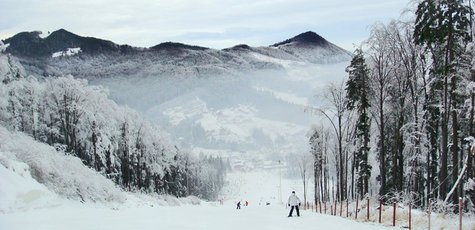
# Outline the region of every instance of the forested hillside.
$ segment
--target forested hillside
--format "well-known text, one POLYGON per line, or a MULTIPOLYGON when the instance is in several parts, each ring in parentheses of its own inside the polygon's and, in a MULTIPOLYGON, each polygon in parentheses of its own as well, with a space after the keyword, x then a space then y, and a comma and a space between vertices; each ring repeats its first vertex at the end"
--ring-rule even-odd
POLYGON ((150 192, 156 192, 160 194, 169 194, 179 197, 194 195, 208 199, 215 199, 224 182, 226 168, 221 158, 205 157, 199 157, 171 145, 155 127, 134 111, 126 107, 119 106, 108 98, 108 92, 101 87, 89 86, 86 80, 78 80, 71 76, 40 79, 33 77, 24 77, 23 67, 10 55, 0 54, 2 77, 0 87, 0 124, 10 130, 23 132, 33 137, 35 140, 49 144, 65 154, 75 156, 81 159, 84 164, 100 172, 126 190, 150 192))

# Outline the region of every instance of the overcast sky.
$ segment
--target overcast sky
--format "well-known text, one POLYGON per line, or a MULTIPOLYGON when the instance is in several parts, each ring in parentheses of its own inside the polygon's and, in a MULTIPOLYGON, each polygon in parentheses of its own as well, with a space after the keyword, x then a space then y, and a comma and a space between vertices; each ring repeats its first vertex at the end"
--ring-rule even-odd
POLYGON ((253 46, 267 46, 310 30, 319 34, 328 40, 348 50, 352 49, 369 35, 369 26, 378 21, 385 22, 399 17, 408 4, 409 0, 172 0, 15 0, 3 0, 0 4, 0 39, 8 38, 19 32, 36 30, 45 31, 52 31, 62 28, 80 35, 96 37, 110 40, 116 43, 144 47, 149 47, 165 41, 172 41, 215 48, 224 48, 243 43, 253 46))

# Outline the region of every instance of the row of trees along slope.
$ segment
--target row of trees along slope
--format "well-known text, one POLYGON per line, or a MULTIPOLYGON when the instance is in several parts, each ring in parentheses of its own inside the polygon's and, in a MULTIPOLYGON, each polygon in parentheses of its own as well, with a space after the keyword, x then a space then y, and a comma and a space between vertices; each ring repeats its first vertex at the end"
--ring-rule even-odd
POLYGON ((168 194, 180 197, 192 195, 207 199, 215 199, 224 182, 227 167, 221 158, 203 157, 195 157, 189 153, 169 144, 163 140, 162 136, 156 128, 131 109, 119 106, 108 98, 107 91, 100 87, 88 85, 87 81, 76 79, 71 76, 57 78, 51 77, 40 79, 33 77, 22 77, 22 66, 10 55, 0 53, 2 80, 0 87, 0 124, 12 130, 19 131, 29 134, 35 139, 53 146, 67 154, 74 155, 81 159, 86 166, 93 168, 112 180, 126 190, 133 191, 156 192, 160 194, 168 194))
POLYGON ((414 15, 404 15, 407 20, 392 21, 386 24, 378 23, 373 26, 370 36, 361 48, 357 49, 347 70, 349 77, 348 82, 329 87, 325 95, 329 104, 324 108, 311 108, 324 115, 334 125, 329 129, 322 127, 313 129, 309 140, 314 158, 316 201, 324 201, 330 198, 329 189, 334 186, 334 198, 338 200, 353 199, 379 194, 383 199, 402 197, 421 207, 426 206, 430 200, 440 200, 444 203, 458 203, 458 198, 462 196, 467 207, 473 210, 475 198, 474 187, 474 152, 471 148, 474 136, 475 74, 474 62, 475 58, 473 15, 473 8, 469 1, 455 0, 422 0, 415 5, 414 15), (331 177, 337 180, 329 183, 331 177))

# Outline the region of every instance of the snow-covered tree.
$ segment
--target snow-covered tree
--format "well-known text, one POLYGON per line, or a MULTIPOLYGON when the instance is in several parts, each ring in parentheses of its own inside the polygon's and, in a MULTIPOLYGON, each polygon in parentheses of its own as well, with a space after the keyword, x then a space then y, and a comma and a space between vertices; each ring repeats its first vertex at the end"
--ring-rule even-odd
POLYGON ((369 144, 370 140, 370 129, 371 123, 369 114, 370 104, 369 93, 370 95, 369 81, 370 83, 369 75, 369 71, 364 58, 362 50, 357 49, 351 61, 351 63, 346 70, 349 75, 349 79, 346 83, 346 88, 347 108, 351 110, 357 109, 358 118, 356 122, 356 135, 357 149, 355 155, 356 170, 358 171, 358 175, 357 184, 358 192, 361 197, 368 193, 369 189, 369 179, 371 175, 371 166, 368 162, 368 156, 370 148, 369 144))
MULTIPOLYGON (((432 71, 436 77, 440 79, 443 83, 443 89, 442 104, 440 112, 441 122, 441 150, 440 187, 439 192, 441 197, 445 198, 448 187, 448 162, 449 146, 452 158, 452 183, 456 180, 459 169, 459 160, 458 158, 460 149, 459 126, 459 116, 457 109, 459 108, 460 96, 457 91, 460 80, 456 73, 458 60, 461 56, 470 37, 471 16, 472 10, 466 1, 460 0, 441 0, 437 1, 425 0, 419 3, 417 8, 414 35, 416 43, 423 45, 428 49, 431 54, 434 65, 432 71), (449 145, 449 122, 452 129, 452 134, 449 145)), ((453 195, 453 201, 457 203, 458 197, 453 195)))

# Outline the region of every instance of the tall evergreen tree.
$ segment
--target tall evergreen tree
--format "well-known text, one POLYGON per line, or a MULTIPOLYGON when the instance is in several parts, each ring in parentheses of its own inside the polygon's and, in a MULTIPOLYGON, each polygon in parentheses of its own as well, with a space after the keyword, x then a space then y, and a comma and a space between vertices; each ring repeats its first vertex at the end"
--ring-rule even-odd
POLYGON ((349 75, 349 79, 346 84, 347 100, 348 98, 347 107, 348 109, 352 110, 356 109, 358 114, 356 129, 356 137, 358 140, 358 148, 355 157, 356 167, 358 171, 358 179, 357 184, 359 195, 365 195, 369 191, 369 180, 371 173, 371 167, 368 163, 368 153, 370 149, 369 145, 370 139, 370 127, 369 110, 370 106, 369 101, 369 71, 365 61, 363 53, 361 49, 357 49, 350 65, 346 70, 349 75))

